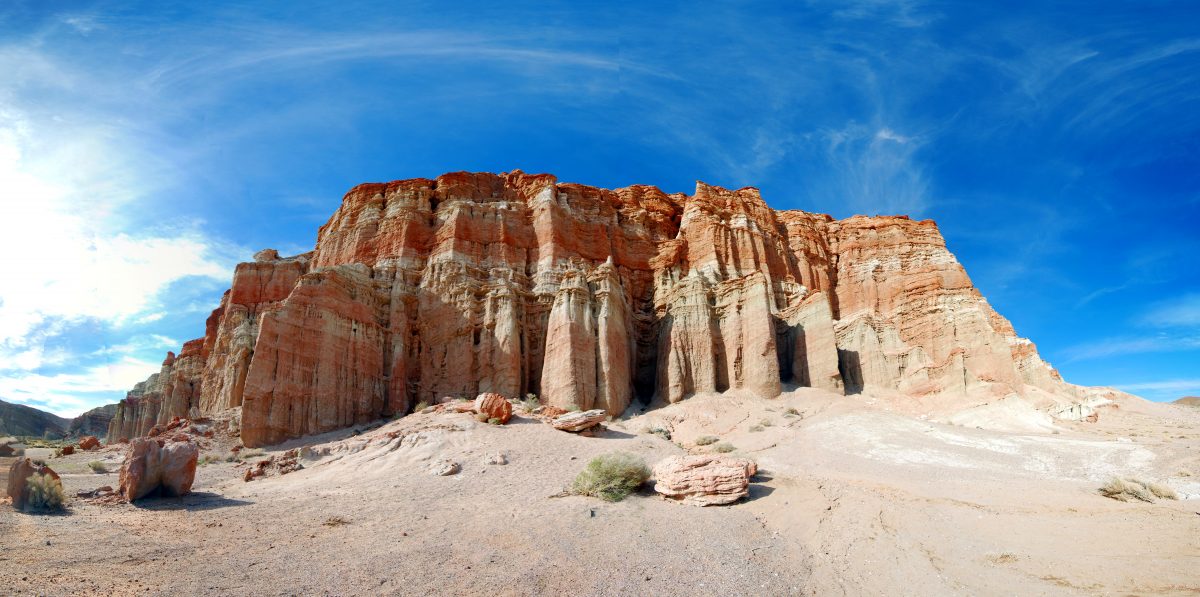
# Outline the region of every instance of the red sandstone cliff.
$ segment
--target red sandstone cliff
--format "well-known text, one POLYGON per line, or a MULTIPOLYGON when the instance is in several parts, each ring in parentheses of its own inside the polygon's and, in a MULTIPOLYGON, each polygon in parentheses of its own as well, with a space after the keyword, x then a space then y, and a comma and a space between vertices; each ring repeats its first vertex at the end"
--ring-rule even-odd
POLYGON ((1079 390, 1063 381, 981 296, 945 245, 934 223, 899 217, 855 217, 839 221, 817 213, 773 211, 752 188, 731 191, 698 183, 695 195, 666 194, 651 186, 600 189, 517 172, 504 174, 470 173, 356 186, 318 234, 315 251, 287 259, 268 249, 236 268, 231 287, 207 322, 205 336, 168 355, 162 371, 131 390, 110 426, 109 441, 141 435, 174 417, 241 407, 244 444, 258 446, 406 412, 417 402, 494 392, 511 397, 536 392, 552 405, 621 413, 635 397, 679 401, 695 393, 741 389, 772 398, 787 384, 853 391, 870 387, 918 395, 985 391, 992 396, 1025 395, 1031 386, 1050 394, 1074 396, 1079 390))

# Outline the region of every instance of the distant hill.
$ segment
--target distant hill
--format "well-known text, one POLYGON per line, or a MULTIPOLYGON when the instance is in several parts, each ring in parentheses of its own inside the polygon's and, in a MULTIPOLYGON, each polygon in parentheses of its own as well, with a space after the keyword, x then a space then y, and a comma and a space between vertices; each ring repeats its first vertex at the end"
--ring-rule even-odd
POLYGON ((1175 404, 1185 405, 1190 406, 1200 406, 1200 397, 1196 396, 1186 396, 1188 397, 1183 397, 1173 402, 1175 404))
POLYGON ((30 436, 54 438, 77 437, 92 435, 102 438, 106 435, 109 422, 115 414, 117 409, 116 403, 94 408, 73 419, 66 419, 32 407, 6 402, 0 399, 0 436, 30 436))
POLYGON ((28 406, 10 403, 0 400, 0 435, 27 436, 45 436, 53 438, 65 437, 72 421, 28 406))
POLYGON ((67 430, 68 435, 72 437, 80 437, 90 435, 103 439, 107 434, 109 423, 116 413, 118 404, 113 403, 92 409, 71 420, 67 430))

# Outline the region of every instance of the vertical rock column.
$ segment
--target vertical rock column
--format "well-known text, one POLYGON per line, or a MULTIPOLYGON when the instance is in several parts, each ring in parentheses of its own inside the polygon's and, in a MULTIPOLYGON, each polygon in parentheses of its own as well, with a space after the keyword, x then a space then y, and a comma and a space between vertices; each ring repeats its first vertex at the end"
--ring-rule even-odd
POLYGON ((619 416, 630 403, 632 395, 632 366, 633 362, 632 331, 632 314, 623 288, 610 258, 608 262, 598 268, 591 277, 597 303, 596 324, 598 345, 597 356, 597 396, 593 408, 605 409, 610 415, 619 416))
POLYGON ((713 392, 717 390, 716 356, 714 352, 712 309, 709 303, 709 292, 704 282, 694 273, 675 284, 666 298, 667 312, 661 334, 661 344, 659 350, 659 395, 674 403, 696 393, 713 392))
POLYGON ((592 409, 596 401, 596 336, 590 292, 582 273, 577 271, 568 271, 563 276, 550 313, 546 341, 546 347, 541 382, 542 397, 548 405, 563 408, 577 407, 584 410, 592 409))

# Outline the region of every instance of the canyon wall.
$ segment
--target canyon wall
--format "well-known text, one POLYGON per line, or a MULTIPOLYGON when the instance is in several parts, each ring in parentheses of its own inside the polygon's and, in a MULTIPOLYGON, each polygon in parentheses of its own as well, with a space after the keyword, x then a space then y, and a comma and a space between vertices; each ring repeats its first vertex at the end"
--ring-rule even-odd
POLYGON ((129 392, 110 425, 109 441, 135 437, 172 418, 241 407, 243 442, 253 447, 407 412, 416 404, 492 392, 515 398, 533 392, 558 408, 603 409, 617 416, 635 399, 676 402, 696 393, 742 390, 770 399, 788 385, 854 393, 868 387, 916 396, 985 390, 997 396, 1025 394, 1030 386, 1052 394, 1070 395, 1078 390, 1063 381, 982 297, 947 248, 934 223, 899 217, 854 217, 842 220, 800 211, 775 212, 752 187, 733 191, 698 183, 694 195, 668 194, 648 185, 605 190, 517 172, 502 174, 468 173, 356 186, 320 231, 313 252, 285 259, 267 249, 236 268, 230 289, 207 321, 205 335, 169 355, 161 371, 129 392))

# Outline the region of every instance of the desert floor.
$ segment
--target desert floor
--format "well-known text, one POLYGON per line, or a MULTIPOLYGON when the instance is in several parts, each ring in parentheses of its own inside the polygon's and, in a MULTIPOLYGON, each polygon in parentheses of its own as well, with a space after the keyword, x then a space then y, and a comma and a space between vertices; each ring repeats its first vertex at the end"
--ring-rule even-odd
MULTIPOLYGON (((626 416, 595 437, 574 436, 520 415, 505 427, 481 424, 468 414, 417 414, 373 428, 314 437, 272 448, 267 455, 311 445, 302 471, 244 482, 245 464, 223 462, 201 466, 192 496, 146 500, 135 505, 73 498, 65 515, 30 515, 0 504, 0 594, 225 594, 280 595, 345 594, 806 595, 1200 595, 1200 408, 1129 401, 1103 411, 1097 423, 1055 423, 1054 428, 1029 425, 1028 413, 1001 403, 988 406, 989 429, 938 420, 974 421, 969 417, 914 417, 895 399, 800 389, 770 401, 734 395, 704 396, 626 416), (638 453, 651 465, 668 455, 712 450, 693 442, 712 434, 761 464, 749 498, 729 507, 695 508, 660 499, 649 487, 617 504, 579 496, 556 497, 592 456, 616 450, 638 453), (1180 493, 1179 501, 1121 502, 1099 496, 1097 488, 1116 474, 1166 483, 1180 493), (430 464, 444 458, 460 463, 462 472, 448 477, 429 474, 430 464), (669 429, 671 440, 648 430, 669 429), (487 463, 501 453, 508 464, 487 463)), ((121 447, 48 460, 62 475, 69 494, 117 483, 121 447), (106 459, 113 473, 92 474, 86 463, 106 459)), ((208 451, 229 449, 218 439, 208 451)))

